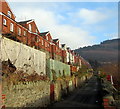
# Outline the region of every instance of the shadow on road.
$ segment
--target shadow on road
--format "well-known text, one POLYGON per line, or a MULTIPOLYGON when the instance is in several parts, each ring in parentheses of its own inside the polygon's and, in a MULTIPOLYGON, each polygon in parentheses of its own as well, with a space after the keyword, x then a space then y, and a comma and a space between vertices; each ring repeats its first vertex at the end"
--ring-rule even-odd
POLYGON ((76 108, 83 109, 103 109, 102 102, 102 91, 101 80, 95 76, 93 76, 90 80, 85 83, 82 87, 78 88, 73 92, 75 93, 73 93, 67 97, 66 97, 62 100, 47 107, 50 109, 51 107, 52 109, 56 108, 60 109, 59 108, 69 109, 67 108, 72 109, 70 108, 74 109, 78 109, 76 108))

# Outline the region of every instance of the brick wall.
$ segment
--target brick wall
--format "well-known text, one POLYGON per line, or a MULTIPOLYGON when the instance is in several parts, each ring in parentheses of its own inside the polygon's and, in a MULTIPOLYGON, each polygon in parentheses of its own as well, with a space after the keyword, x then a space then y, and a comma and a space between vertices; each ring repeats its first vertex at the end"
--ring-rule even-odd
POLYGON ((11 18, 15 20, 15 17, 11 10, 9 6, 5 0, 1 0, 0 3, 1 8, 2 7, 0 10, 0 12, 2 12, 7 15, 8 15, 8 11, 12 12, 11 13, 11 18))

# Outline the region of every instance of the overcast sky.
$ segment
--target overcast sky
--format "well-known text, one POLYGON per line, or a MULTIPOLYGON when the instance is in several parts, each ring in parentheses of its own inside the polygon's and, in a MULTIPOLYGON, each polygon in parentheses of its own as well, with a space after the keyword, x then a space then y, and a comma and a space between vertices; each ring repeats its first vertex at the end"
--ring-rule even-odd
POLYGON ((50 31, 51 34, 53 38, 59 38, 61 43, 64 43, 72 49, 75 49, 80 47, 87 46, 95 44, 99 44, 100 42, 108 39, 112 39, 117 38, 118 22, 118 4, 117 2, 113 2, 113 0, 109 0, 112 2, 98 2, 98 0, 92 0, 97 2, 74 2, 71 0, 73 2, 65 2, 65 0, 62 2, 51 2, 42 2, 35 0, 32 2, 33 0, 30 2, 25 2, 21 0, 20 2, 14 2, 14 0, 7 0, 12 10, 16 17, 16 21, 21 21, 25 20, 34 19, 40 31, 41 32, 50 31))

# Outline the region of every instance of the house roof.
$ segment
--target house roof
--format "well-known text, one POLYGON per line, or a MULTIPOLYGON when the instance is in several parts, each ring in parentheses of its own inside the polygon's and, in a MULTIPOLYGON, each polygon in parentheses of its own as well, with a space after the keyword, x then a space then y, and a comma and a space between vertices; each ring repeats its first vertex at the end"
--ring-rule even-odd
POLYGON ((29 20, 18 22, 20 24, 25 24, 34 20, 32 19, 30 20, 29 20))
POLYGON ((10 6, 6 0, 1 0, 1 2, 6 2, 7 5, 15 18, 16 18, 16 17, 11 8, 10 7, 10 6))
POLYGON ((74 50, 71 50, 72 53, 75 53, 74 50))
POLYGON ((53 39, 54 43, 55 42, 59 41, 59 39, 53 39))
POLYGON ((65 47, 66 44, 61 44, 62 48, 65 47))
POLYGON ((70 47, 67 47, 68 50, 70 50, 70 47))
POLYGON ((41 33, 40 32, 40 36, 46 36, 46 34, 50 33, 48 32, 50 31, 41 33))

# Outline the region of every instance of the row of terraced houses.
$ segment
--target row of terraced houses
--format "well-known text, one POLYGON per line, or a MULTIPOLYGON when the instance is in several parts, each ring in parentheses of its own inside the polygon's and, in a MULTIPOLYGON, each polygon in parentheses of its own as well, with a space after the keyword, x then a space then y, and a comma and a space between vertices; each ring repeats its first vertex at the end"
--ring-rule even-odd
POLYGON ((0 31, 2 34, 2 36, 6 37, 13 40, 27 45, 34 48, 35 49, 37 49, 46 53, 46 59, 51 59, 59 61, 64 63, 67 64, 71 65, 71 70, 75 70, 75 72, 78 68, 78 67, 80 68, 82 64, 84 64, 88 66, 90 66, 88 62, 82 58, 79 54, 76 53, 64 44, 60 44, 60 43, 59 39, 53 39, 49 31, 45 32, 40 32, 34 20, 30 20, 18 22, 14 19, 16 18, 14 14, 11 10, 9 4, 4 0, 1 1, 3 2, 0 2, 0 7, 3 7, 1 8, 0 9, 0 31))

